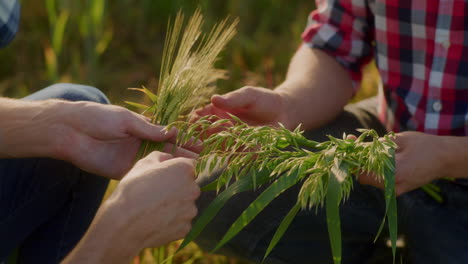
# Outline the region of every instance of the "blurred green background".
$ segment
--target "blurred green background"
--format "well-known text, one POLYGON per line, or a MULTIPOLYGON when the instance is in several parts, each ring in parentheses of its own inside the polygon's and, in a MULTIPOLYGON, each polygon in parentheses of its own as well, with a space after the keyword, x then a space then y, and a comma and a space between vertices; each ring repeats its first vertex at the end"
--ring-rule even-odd
MULTIPOLYGON (((301 43, 300 35, 306 25, 308 15, 315 7, 313 0, 140 0, 42 0, 23 0, 20 29, 14 41, 4 49, 0 50, 0 96, 20 98, 57 82, 69 82, 92 85, 102 90, 114 104, 123 105, 124 100, 137 101, 141 95, 126 88, 157 83, 166 28, 169 18, 173 18, 179 9, 189 16, 199 6, 209 27, 227 16, 240 18, 237 35, 223 53, 217 67, 229 70, 230 78, 219 82, 219 94, 249 85, 273 88, 283 81, 291 56, 301 43)), ((192 249, 165 263, 240 263, 234 260, 205 254, 192 245, 192 249)), ((177 245, 173 243, 164 249, 144 251, 140 257, 135 259, 135 263, 159 263, 174 252, 177 245)), ((371 67, 363 82, 363 88, 356 98, 367 97, 375 93, 377 80, 376 69, 371 67)))
POLYGON ((134 99, 135 92, 126 91, 128 87, 136 87, 156 81, 158 76, 165 33, 168 19, 175 16, 178 10, 183 10, 186 14, 190 14, 199 6, 205 16, 207 28, 228 15, 240 18, 239 32, 223 54, 218 66, 230 71, 230 80, 219 82, 219 92, 223 93, 248 84, 269 87, 273 87, 282 81, 290 58, 301 42, 300 35, 306 24, 308 14, 314 7, 314 1, 296 0, 230 0, 226 1, 206 0, 194 1, 184 0, 115 0, 111 1, 99 0, 47 0, 41 1, 23 0, 20 30, 15 39, 6 49, 0 50, 0 95, 18 98, 57 82, 72 82, 96 86, 107 94, 113 103, 120 104, 126 99, 134 99))

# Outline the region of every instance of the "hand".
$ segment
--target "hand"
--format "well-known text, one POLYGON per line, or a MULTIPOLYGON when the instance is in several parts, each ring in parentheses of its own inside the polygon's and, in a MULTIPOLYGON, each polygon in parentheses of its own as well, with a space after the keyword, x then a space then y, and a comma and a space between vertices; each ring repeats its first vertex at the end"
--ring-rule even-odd
POLYGON ((211 103, 203 108, 195 111, 192 119, 196 120, 202 116, 211 115, 215 115, 221 118, 229 118, 228 113, 234 114, 242 120, 250 125, 268 125, 277 126, 279 122, 288 128, 293 130, 292 124, 290 124, 288 116, 288 107, 286 97, 280 93, 264 88, 247 86, 235 91, 222 95, 214 95, 211 99, 211 103))
POLYGON ((201 191, 195 181, 195 161, 187 158, 174 158, 169 154, 158 152, 153 152, 134 166, 123 179, 109 199, 102 205, 85 236, 64 262, 69 263, 128 263, 142 249, 148 247, 158 247, 171 241, 179 239, 185 236, 191 228, 191 222, 197 213, 195 202, 201 191))
MULTIPOLYGON (((164 127, 152 124, 143 116, 120 107, 87 102, 67 103, 57 109, 55 125, 55 158, 66 160, 87 171, 103 176, 119 180, 133 165, 142 139, 158 142, 162 142, 175 139, 176 130, 165 131, 164 127)), ((196 154, 178 147, 176 155, 196 158, 196 154)), ((172 151, 173 144, 166 144, 166 151, 172 151)))
MULTIPOLYGON (((396 167, 395 180, 396 190, 396 194, 399 195, 418 188, 436 179, 444 176, 444 160, 443 155, 444 149, 441 137, 419 132, 403 132, 396 134, 395 142, 398 146, 395 157, 396 167)), ((361 183, 383 188, 383 182, 377 181, 373 175, 362 175, 358 177, 361 183)))
POLYGON ((197 214, 195 202, 201 192, 195 181, 195 160, 184 158, 174 158, 169 154, 158 152, 154 152, 138 162, 135 166, 120 183, 113 197, 115 204, 120 205, 124 198, 123 207, 118 209, 124 212, 128 219, 125 233, 136 241, 142 241, 142 247, 157 247, 185 236, 191 230, 191 221, 197 214))

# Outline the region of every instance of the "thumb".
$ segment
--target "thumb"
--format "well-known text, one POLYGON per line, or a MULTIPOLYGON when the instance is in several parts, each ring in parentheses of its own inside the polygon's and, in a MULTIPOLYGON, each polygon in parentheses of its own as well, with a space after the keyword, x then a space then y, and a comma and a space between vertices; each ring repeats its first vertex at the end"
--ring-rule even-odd
POLYGON ((126 132, 131 135, 139 138, 153 141, 157 142, 174 141, 170 139, 174 139, 177 133, 175 128, 168 130, 163 126, 153 124, 133 113, 127 121, 127 125, 126 132))
POLYGON ((244 108, 250 106, 255 100, 255 94, 254 90, 249 87, 243 88, 224 95, 214 95, 211 99, 212 104, 217 107, 222 109, 229 110, 236 110, 244 108))
POLYGON ((159 162, 164 162, 164 161, 172 159, 174 156, 170 154, 162 152, 157 151, 153 151, 144 158, 145 159, 146 159, 159 162))
POLYGON ((383 181, 377 179, 375 175, 372 173, 361 173, 363 174, 359 175, 358 179, 361 184, 370 185, 379 188, 383 189, 384 188, 384 184, 383 181))

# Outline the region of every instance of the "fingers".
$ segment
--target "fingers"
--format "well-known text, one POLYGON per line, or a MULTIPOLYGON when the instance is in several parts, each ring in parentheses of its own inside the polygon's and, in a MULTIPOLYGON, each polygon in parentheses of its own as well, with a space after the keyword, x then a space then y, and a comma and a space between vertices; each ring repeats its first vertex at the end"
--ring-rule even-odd
POLYGON ((199 155, 198 154, 187 149, 178 147, 173 144, 170 143, 166 143, 164 146, 163 152, 170 153, 175 157, 180 157, 192 159, 198 159, 199 155))
MULTIPOLYGON (((163 152, 155 151, 149 154, 141 161, 149 161, 153 162, 156 161, 160 162, 164 162, 165 166, 169 167, 173 166, 177 167, 186 173, 195 174, 195 168, 197 161, 193 157, 194 155, 198 157, 195 153, 190 153, 190 151, 185 150, 181 148, 173 155, 163 152)), ((169 149, 175 145, 166 147, 169 149)), ((176 173, 179 174, 181 173, 176 173)))
MULTIPOLYGON (((361 174, 358 178, 358 179, 361 184, 373 186, 378 188, 383 189, 385 188, 383 180, 378 180, 375 176, 374 174, 364 173, 366 174, 361 174)), ((400 195, 405 193, 409 191, 408 190, 406 186, 404 181, 398 179, 398 175, 395 178, 395 190, 396 196, 400 196, 400 195)))
POLYGON ((169 143, 166 143, 164 147, 163 152, 158 151, 154 151, 147 155, 144 159, 148 159, 154 161, 162 162, 175 158, 184 158, 192 160, 196 160, 199 156, 199 155, 186 149, 178 147, 173 144, 169 143))
POLYGON ((374 174, 370 173, 364 173, 360 175, 359 175, 358 179, 361 184, 370 185, 379 188, 383 189, 384 188, 384 184, 383 181, 377 179, 374 174))
POLYGON ((182 144, 182 148, 190 151, 197 154, 201 153, 203 150, 203 144, 201 140, 195 140, 192 136, 183 146, 182 144))
POLYGON ((398 147, 396 149, 396 153, 397 153, 401 152, 406 144, 406 138, 403 133, 397 133, 393 139, 393 140, 398 147))
POLYGON ((222 119, 229 119, 230 117, 227 111, 213 105, 214 104, 210 104, 202 108, 196 110, 191 114, 190 121, 192 123, 204 116, 208 116, 213 115, 218 117, 222 119))
POLYGON ((179 175, 189 175, 191 179, 195 179, 196 178, 195 169, 196 164, 196 160, 182 157, 178 157, 173 159, 166 161, 166 165, 168 166, 172 166, 178 170, 179 170, 178 176, 179 175))
POLYGON ((153 161, 163 162, 171 159, 175 157, 174 156, 168 153, 156 151, 153 151, 145 157, 145 159, 153 161))
POLYGON ((126 132, 132 135, 141 139, 145 139, 157 142, 173 141, 176 135, 176 130, 177 129, 173 128, 168 131, 164 127, 159 125, 155 125, 151 123, 144 117, 135 113, 129 111, 131 114, 127 116, 126 123, 126 132))
MULTIPOLYGON (((177 129, 173 127, 168 132, 165 127, 159 125, 155 125, 149 122, 147 118, 141 115, 132 112, 129 122, 128 130, 132 135, 141 139, 145 139, 157 142, 168 142, 175 143, 176 141, 177 129)), ((203 147, 201 142, 191 139, 182 147, 186 149, 177 148, 179 155, 175 154, 178 156, 193 158, 198 158, 198 155, 195 153, 200 153, 203 147)), ((167 143, 168 146, 174 147, 174 144, 167 143)))
POLYGON ((212 104, 216 107, 223 109, 230 110, 236 110, 249 107, 255 100, 256 96, 255 95, 255 88, 251 87, 244 87, 240 89, 224 95, 214 95, 211 99, 212 104))

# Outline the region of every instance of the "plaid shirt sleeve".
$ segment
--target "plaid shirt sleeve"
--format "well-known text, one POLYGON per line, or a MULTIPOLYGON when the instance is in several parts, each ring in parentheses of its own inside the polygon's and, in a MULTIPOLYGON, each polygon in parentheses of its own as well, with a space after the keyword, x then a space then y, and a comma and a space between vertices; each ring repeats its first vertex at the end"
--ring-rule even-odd
POLYGON ((14 37, 18 29, 19 22, 20 6, 19 2, 16 0, 0 0, 0 47, 3 47, 10 43, 14 37))
POLYGON ((366 0, 316 0, 317 9, 310 14, 307 27, 302 35, 303 40, 309 47, 321 49, 333 57, 348 70, 352 79, 356 90, 359 86, 358 84, 362 78, 362 67, 370 61, 373 55, 372 43, 374 38, 373 33, 373 16, 369 8, 366 0))

